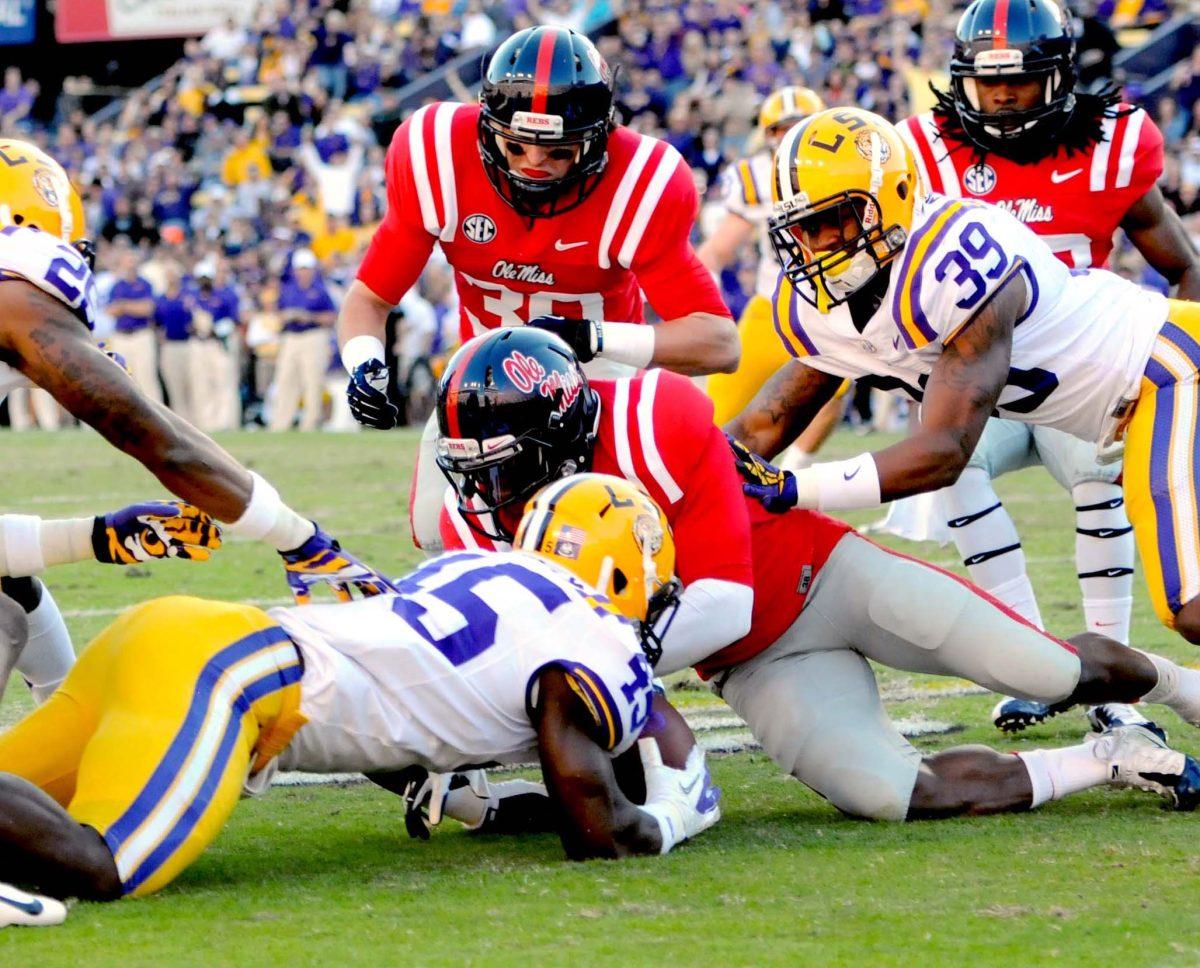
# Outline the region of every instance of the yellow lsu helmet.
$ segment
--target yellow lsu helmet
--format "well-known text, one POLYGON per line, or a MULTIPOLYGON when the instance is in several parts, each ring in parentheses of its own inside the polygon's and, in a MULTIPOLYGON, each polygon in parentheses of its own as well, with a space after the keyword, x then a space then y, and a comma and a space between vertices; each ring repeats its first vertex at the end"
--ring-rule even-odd
POLYGON ((823 313, 849 298, 902 250, 911 228, 914 204, 921 187, 913 157, 895 128, 881 116, 856 108, 834 108, 817 113, 789 130, 774 153, 772 169, 774 212, 767 229, 786 276, 799 295, 823 313))
POLYGON ((675 549, 670 527, 661 509, 639 485, 609 474, 585 473, 565 477, 542 488, 528 502, 513 541, 516 549, 532 552, 559 564, 604 595, 624 615, 640 624, 642 645, 652 665, 657 662, 662 648, 654 626, 678 605, 679 583, 674 577, 675 549))
POLYGON ((61 165, 35 145, 15 139, 0 138, 0 225, 31 226, 50 233, 69 243, 79 242, 86 237, 85 218, 81 199, 61 165))
POLYGON ((824 110, 825 104, 819 95, 810 88, 792 85, 780 88, 770 94, 761 105, 758 118, 758 128, 761 135, 773 148, 779 137, 794 124, 813 114, 824 110))

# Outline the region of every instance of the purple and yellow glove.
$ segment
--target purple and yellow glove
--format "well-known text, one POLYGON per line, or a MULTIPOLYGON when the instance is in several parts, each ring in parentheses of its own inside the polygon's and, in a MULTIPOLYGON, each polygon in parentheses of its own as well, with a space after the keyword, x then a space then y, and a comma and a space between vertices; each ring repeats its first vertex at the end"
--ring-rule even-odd
POLYGON ((95 518, 92 534, 92 545, 96 560, 102 563, 128 565, 155 559, 170 558, 203 561, 222 545, 220 527, 209 515, 194 506, 182 502, 164 501, 137 504, 95 518))
POLYGON ((757 500, 771 513, 782 513, 797 506, 798 496, 795 476, 792 472, 779 469, 751 451, 727 433, 727 439, 733 452, 736 466, 744 480, 743 489, 745 494, 757 500))
POLYGON ((331 536, 316 525, 316 532, 304 544, 292 551, 279 553, 283 559, 287 580, 297 604, 307 604, 311 599, 312 588, 322 584, 329 585, 340 602, 351 601, 351 587, 355 588, 365 597, 397 590, 390 580, 352 555, 342 550, 340 544, 331 536))

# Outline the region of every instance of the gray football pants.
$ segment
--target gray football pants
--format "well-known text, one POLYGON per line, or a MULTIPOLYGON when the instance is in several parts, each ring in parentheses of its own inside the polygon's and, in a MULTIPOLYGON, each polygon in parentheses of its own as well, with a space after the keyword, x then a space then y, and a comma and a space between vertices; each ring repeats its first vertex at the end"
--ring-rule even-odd
POLYGON ((966 678, 998 693, 1047 702, 1061 701, 1077 688, 1081 665, 1075 651, 995 603, 972 585, 934 566, 891 552, 858 535, 849 533, 841 540, 817 576, 802 613, 782 637, 763 652, 716 679, 720 694, 747 724, 774 762, 849 815, 873 819, 905 819, 922 756, 894 727, 883 707, 868 658, 898 670, 966 678))

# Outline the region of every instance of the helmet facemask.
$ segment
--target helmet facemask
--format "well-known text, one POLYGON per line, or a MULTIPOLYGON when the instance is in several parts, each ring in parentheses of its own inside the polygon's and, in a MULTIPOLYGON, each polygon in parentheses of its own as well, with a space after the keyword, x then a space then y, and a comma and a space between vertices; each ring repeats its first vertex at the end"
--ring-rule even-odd
POLYGON ((963 128, 974 141, 1000 153, 1012 152, 1017 143, 1032 136, 1040 122, 1069 115, 1074 106, 1073 76, 1065 77, 1059 65, 1053 61, 1034 61, 1026 65, 1021 51, 1015 50, 979 51, 972 64, 956 63, 952 64, 952 84, 954 97, 963 128), (978 79, 1006 79, 1016 82, 1035 80, 1040 83, 1042 93, 1038 103, 1029 108, 990 112, 984 109, 978 85, 978 79))

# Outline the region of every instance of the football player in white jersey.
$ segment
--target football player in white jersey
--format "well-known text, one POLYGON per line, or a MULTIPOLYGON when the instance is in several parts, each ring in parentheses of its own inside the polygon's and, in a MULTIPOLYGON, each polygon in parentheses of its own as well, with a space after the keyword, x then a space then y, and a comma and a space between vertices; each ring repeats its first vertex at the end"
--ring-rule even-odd
POLYGON ((784 266, 776 304, 776 326, 794 358, 727 429, 754 452, 771 455, 826 402, 842 378, 872 376, 878 385, 922 401, 920 431, 887 449, 791 473, 779 471, 758 458, 740 461, 748 490, 773 509, 797 506, 832 510, 862 508, 952 484, 965 466, 992 411, 1097 442, 1123 437, 1126 449, 1125 494, 1155 610, 1163 623, 1200 644, 1200 508, 1197 503, 1195 448, 1200 358, 1200 304, 1169 301, 1103 270, 1071 271, 1015 217, 996 207, 934 195, 918 198, 920 182, 908 146, 886 120, 859 109, 835 109, 814 116, 789 131, 776 155, 772 236, 784 266))
POLYGON ((719 797, 697 749, 682 770, 663 766, 656 742, 640 738, 650 710, 652 623, 675 606, 674 543, 664 515, 643 490, 621 478, 582 474, 550 485, 529 503, 512 553, 458 552, 430 560, 396 584, 396 592, 349 603, 273 609, 269 614, 250 607, 188 598, 158 599, 127 611, 89 646, 58 693, 0 738, 0 841, 7 876, 47 894, 37 902, 60 914, 52 899, 73 896, 102 900, 144 895, 169 883, 212 841, 235 807, 244 782, 280 767, 322 772, 395 770, 414 764, 445 772, 475 764, 540 762, 547 789, 557 803, 563 847, 571 859, 663 853, 719 820, 719 797), (631 768, 628 796, 617 779, 631 768))
MULTIPOLYGON (((212 440, 160 404, 146 399, 123 371, 99 349, 91 335, 95 310, 95 287, 81 201, 62 167, 33 145, 0 138, 0 398, 15 386, 34 384, 48 391, 63 407, 152 472, 173 493, 225 524, 228 533, 266 541, 283 555, 288 582, 299 599, 306 599, 314 582, 331 582, 340 596, 349 597, 349 581, 370 592, 386 584, 379 574, 339 549, 332 537, 287 506, 270 483, 241 465, 212 440)), ((57 605, 37 580, 6 579, 0 593, 0 613, 27 613, 29 642, 16 667, 48 694, 65 675, 75 656, 57 605)), ((23 566, 7 575, 34 575, 49 564, 88 557, 94 520, 78 518, 69 527, 46 528, 38 519, 19 515, 0 516, 0 560, 23 566)))

